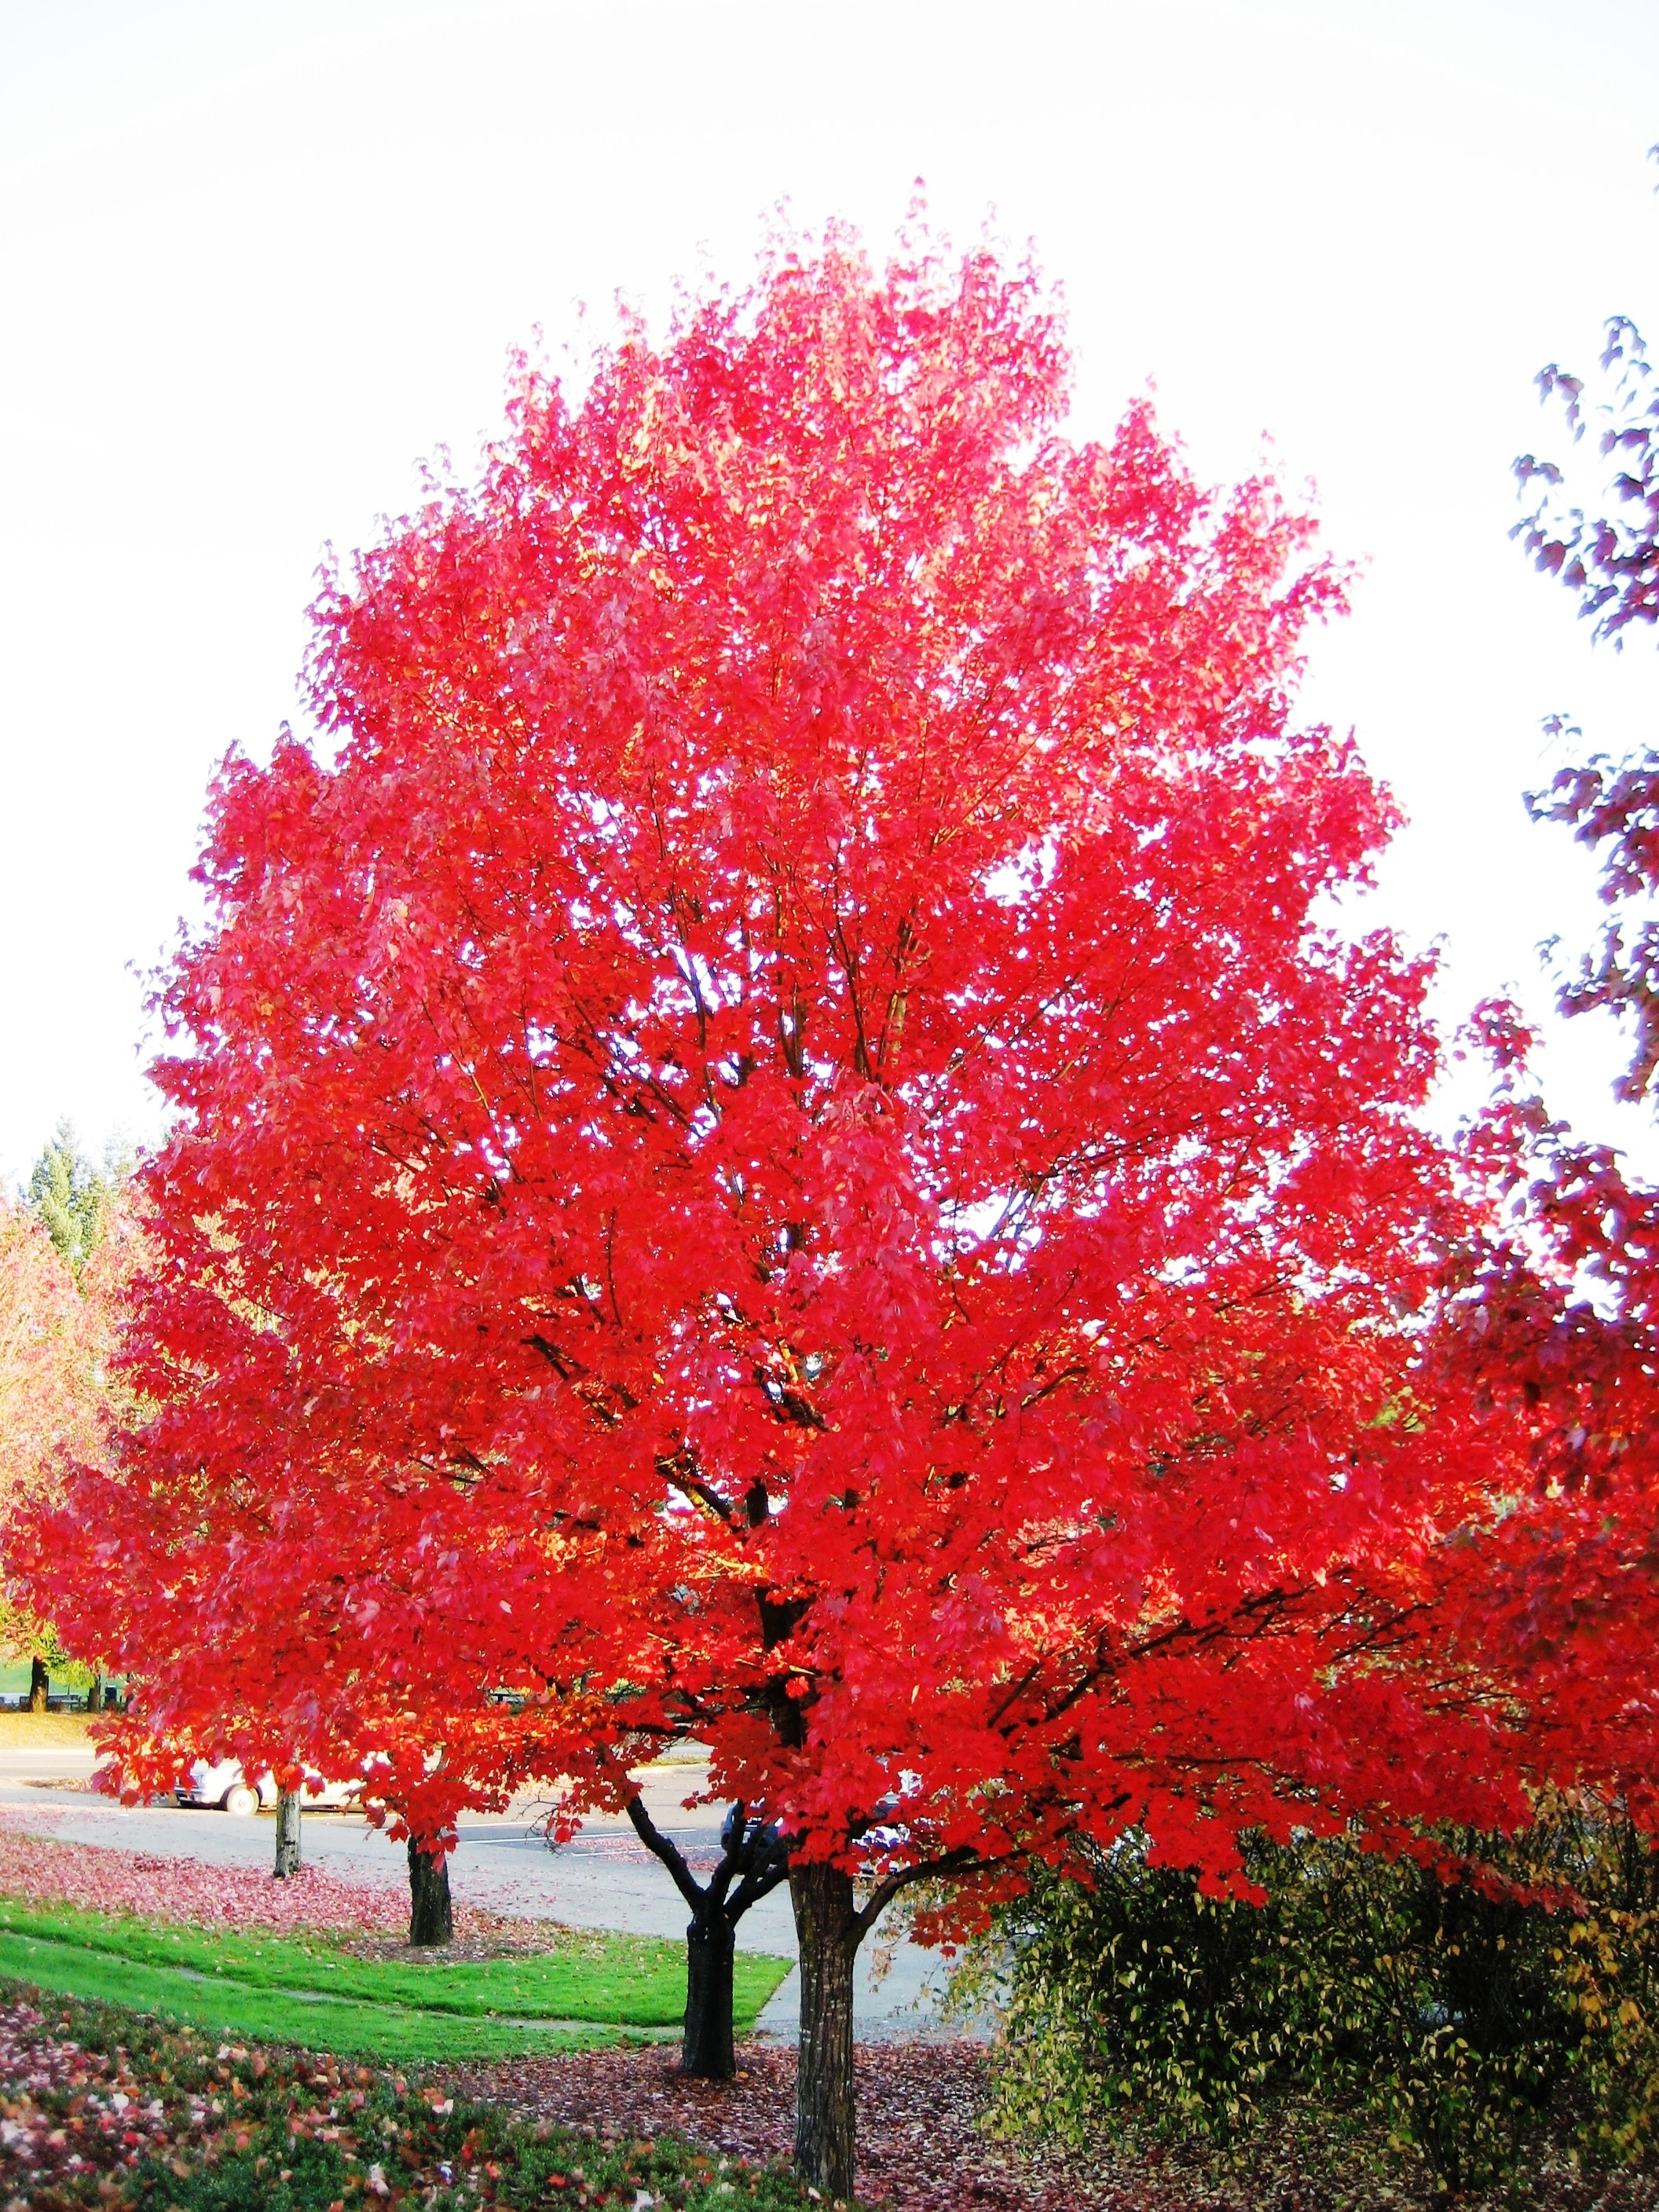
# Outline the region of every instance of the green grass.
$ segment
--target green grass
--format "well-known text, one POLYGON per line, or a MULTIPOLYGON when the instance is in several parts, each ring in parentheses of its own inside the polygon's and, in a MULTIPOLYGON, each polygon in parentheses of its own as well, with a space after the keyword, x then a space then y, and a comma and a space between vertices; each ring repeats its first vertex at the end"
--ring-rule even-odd
MULTIPOLYGON (((672 2033, 684 2011, 684 1952, 676 1944, 599 1932, 571 1931, 555 1951, 477 1961, 358 1959, 325 1940, 203 1929, 101 1916, 77 1908, 0 1899, 0 1972, 76 1997, 125 2004, 228 2035, 304 2042, 319 2039, 340 2053, 406 2064, 490 2058, 614 2041, 625 2033, 672 2033)), ((744 1954, 736 1961, 734 2021, 743 2033, 790 1968, 786 1960, 744 1954)))
MULTIPOLYGON (((327 1939, 177 1927, 154 1920, 119 1920, 67 1905, 30 1905, 0 1897, 0 1930, 40 1936, 161 1969, 186 1969, 243 1982, 252 1989, 303 1989, 321 1995, 485 2020, 493 2013, 520 2020, 581 2020, 633 2028, 672 2028, 686 2011, 686 1951, 677 1942, 569 1928, 554 1950, 478 1960, 447 1958, 356 1958, 327 1939)), ((732 1972, 732 2012, 739 2031, 745 2031, 791 1966, 786 1959, 739 1953, 732 1972)))
POLYGON ((326 2045, 342 2055, 409 2065, 501 2058, 607 2044, 641 2032, 593 2025, 567 2028, 502 2021, 252 1988, 227 1977, 198 1981, 183 1972, 138 1963, 72 1944, 0 1932, 0 1976, 25 1980, 61 1995, 130 2007, 168 2021, 190 2024, 219 2036, 326 2045))
MULTIPOLYGON (((161 1970, 184 1968, 264 1990, 294 1990, 482 2020, 495 2015, 646 2028, 675 2027, 684 2015, 686 1957, 680 1943, 598 1931, 568 1931, 553 1951, 471 1961, 447 1958, 361 1960, 321 1938, 300 1939, 259 1933, 213 1932, 153 1922, 115 1919, 70 1906, 29 1905, 0 1898, 0 1929, 76 1946, 161 1970)), ((744 2033, 791 1967, 785 1959, 740 1953, 734 1963, 734 2022, 744 2033)))
MULTIPOLYGON (((807 2193, 780 2165, 757 2165, 666 2136, 652 2141, 531 2123, 449 2094, 442 2087, 338 2063, 340 2055, 222 2045, 195 2029, 104 2003, 51 1998, 38 2028, 8 2024, 18 2061, 0 2087, 29 2160, 9 2169, 38 2212, 343 2212, 408 2206, 410 2212, 542 2212, 566 2203, 629 2212, 641 2201, 684 2212, 807 2212, 807 2193)), ((0 2006, 41 2001, 41 1990, 0 1982, 0 2006)), ((332 2025, 337 2007, 312 2008, 332 2025)))

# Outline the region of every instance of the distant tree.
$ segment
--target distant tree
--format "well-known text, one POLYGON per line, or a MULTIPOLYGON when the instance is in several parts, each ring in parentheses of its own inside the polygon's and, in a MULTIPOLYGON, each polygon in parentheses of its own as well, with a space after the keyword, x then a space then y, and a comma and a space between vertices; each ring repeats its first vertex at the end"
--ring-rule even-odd
POLYGON ((88 1261, 104 1233, 106 1218, 131 1164, 113 1146, 106 1150, 103 1173, 92 1166, 80 1149, 71 1121, 62 1120, 33 1169, 27 1186, 27 1205, 46 1228, 57 1251, 79 1283, 88 1261))
MULTIPOLYGON (((54 1485, 61 1455, 92 1457, 96 1450, 96 1309, 78 1295, 74 1279, 46 1227, 22 1207, 0 1204, 0 1528, 8 1523, 21 1506, 43 1498, 54 1485)), ((0 1646, 33 1661, 32 1703, 45 1704, 47 1665, 57 1654, 51 1629, 33 1611, 0 1602, 0 1646)))
MULTIPOLYGON (((62 1121, 33 1169, 22 1205, 0 1205, 0 1547, 24 1507, 55 1500, 68 1462, 98 1463, 107 1387, 106 1353, 136 1242, 121 1194, 131 1160, 115 1145, 106 1148, 102 1171, 89 1164, 67 1119, 62 1121)), ((0 1598, 0 1646, 32 1661, 31 1705, 45 1707, 52 1672, 74 1663, 52 1621, 39 1610, 0 1598)), ((82 1650, 90 1671, 89 1704, 100 1701, 103 1671, 96 1653, 82 1650)), ((86 1623, 97 1616, 90 1606, 75 1609, 86 1623)), ((84 1644, 78 1632, 70 1646, 84 1644)))

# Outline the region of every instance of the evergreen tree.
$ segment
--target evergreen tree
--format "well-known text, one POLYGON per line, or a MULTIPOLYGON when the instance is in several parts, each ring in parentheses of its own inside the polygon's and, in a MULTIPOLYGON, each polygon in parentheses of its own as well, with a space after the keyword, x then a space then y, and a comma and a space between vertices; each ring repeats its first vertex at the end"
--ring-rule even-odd
POLYGON ((28 1206, 46 1228, 58 1252, 79 1283, 87 1261, 103 1235, 106 1212, 131 1164, 113 1144, 106 1148, 102 1172, 92 1166, 80 1149, 71 1121, 64 1117, 31 1171, 27 1194, 28 1206))

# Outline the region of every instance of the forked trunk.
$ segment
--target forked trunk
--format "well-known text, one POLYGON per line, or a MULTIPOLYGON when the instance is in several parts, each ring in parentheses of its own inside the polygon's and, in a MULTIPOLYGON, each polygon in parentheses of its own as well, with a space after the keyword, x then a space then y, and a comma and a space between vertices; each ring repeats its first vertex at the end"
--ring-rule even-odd
POLYGON ((279 1789, 276 1808, 276 1838, 274 1873, 276 1879, 284 1879, 299 1875, 301 1868, 301 1798, 299 1793, 279 1789))
POLYGON ((817 1863, 791 1868, 789 1881, 799 1951, 800 2013, 794 2160, 799 2178, 829 2198, 850 2202, 854 2192, 855 2145, 852 2017, 854 1962, 859 1939, 852 1877, 837 1869, 817 1863))
POLYGON ((723 1912, 693 1919, 687 1929, 687 1994, 681 2067, 689 2075, 708 2080, 729 2080, 734 2075, 733 1989, 734 1930, 723 1912))
POLYGON ((411 1836, 407 1845, 411 1904, 409 1943, 412 1947, 447 1946, 453 1939, 453 1912, 447 1855, 441 1852, 428 1855, 411 1836))
POLYGON ((731 1806, 721 1828, 721 1859, 706 1883, 698 1883, 677 1844, 656 1828, 637 1793, 628 1801, 628 1814, 642 1843, 667 1867, 693 1915, 687 1929, 687 2001, 684 2016, 681 2070, 697 2078, 730 2080, 735 2072, 733 2010, 733 1956, 736 1924, 744 1914, 783 1881, 787 1876, 787 1844, 775 1823, 750 1816, 742 1801, 731 1806))
POLYGON ((45 1663, 39 1656, 32 1660, 28 1708, 31 1712, 43 1713, 46 1711, 50 1689, 49 1674, 45 1663))

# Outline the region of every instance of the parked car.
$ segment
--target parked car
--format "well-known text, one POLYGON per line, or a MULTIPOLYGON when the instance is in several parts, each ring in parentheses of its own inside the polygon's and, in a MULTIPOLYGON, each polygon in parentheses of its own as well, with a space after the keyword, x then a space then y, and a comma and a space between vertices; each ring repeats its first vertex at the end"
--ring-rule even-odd
MULTIPOLYGON (((198 1759, 191 1768, 188 1783, 179 1786, 174 1794, 179 1804, 218 1808, 240 1816, 250 1816, 261 1808, 273 1808, 279 1795, 274 1776, 268 1771, 250 1782, 239 1762, 228 1758, 215 1763, 198 1759)), ((355 1805, 361 1790, 361 1782, 331 1783, 314 1778, 307 1782, 301 1801, 307 1808, 355 1805)))

